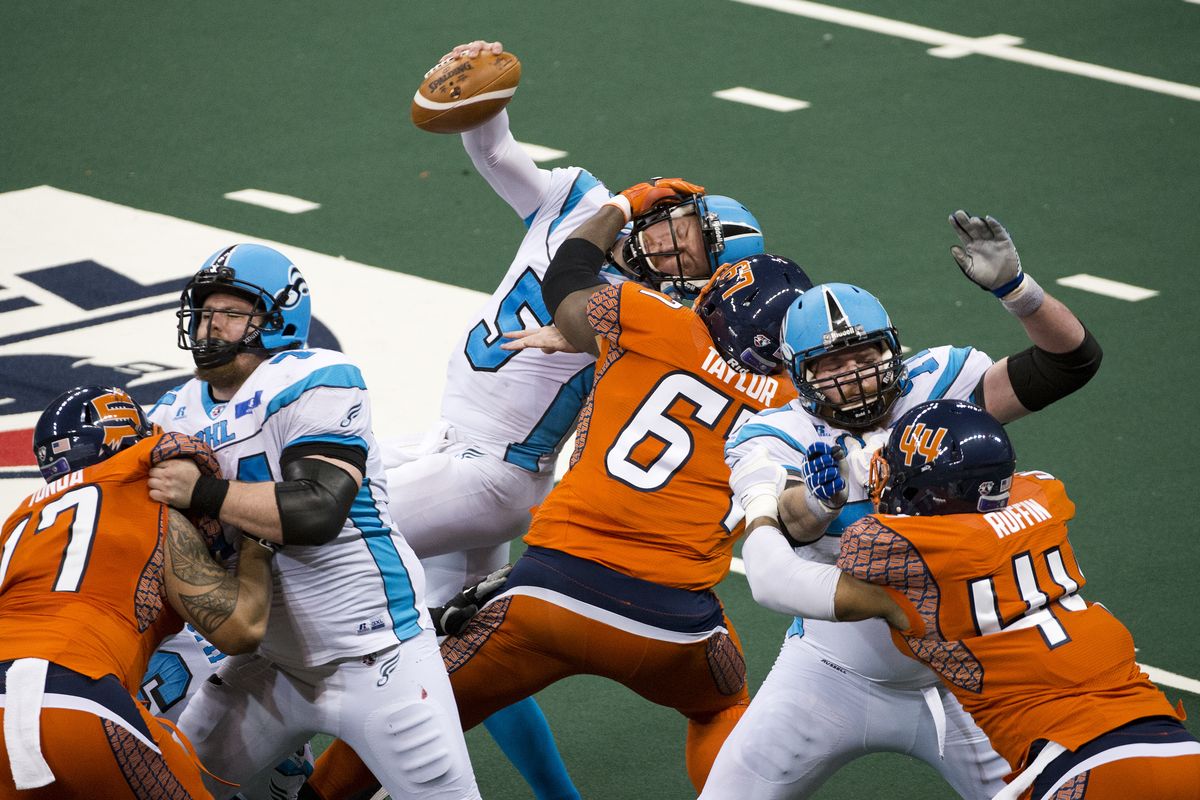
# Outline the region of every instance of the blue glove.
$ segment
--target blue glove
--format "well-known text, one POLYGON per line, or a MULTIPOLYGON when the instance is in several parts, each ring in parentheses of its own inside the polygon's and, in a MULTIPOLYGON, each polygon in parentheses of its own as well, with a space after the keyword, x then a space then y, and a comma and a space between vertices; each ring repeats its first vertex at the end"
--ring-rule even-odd
POLYGON ((848 499, 847 483, 843 475, 843 466, 846 456, 843 448, 823 442, 816 442, 809 446, 805 452, 805 460, 801 465, 801 473, 810 494, 829 510, 840 509, 848 499))

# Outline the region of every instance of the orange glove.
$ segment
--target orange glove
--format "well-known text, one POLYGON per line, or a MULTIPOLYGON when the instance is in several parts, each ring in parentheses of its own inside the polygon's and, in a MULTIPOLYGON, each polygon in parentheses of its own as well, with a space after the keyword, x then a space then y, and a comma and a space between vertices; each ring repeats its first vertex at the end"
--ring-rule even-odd
POLYGON ((605 203, 621 211, 627 223, 634 218, 642 215, 661 204, 678 204, 693 195, 706 193, 703 187, 678 178, 654 178, 647 182, 639 183, 626 189, 605 203))

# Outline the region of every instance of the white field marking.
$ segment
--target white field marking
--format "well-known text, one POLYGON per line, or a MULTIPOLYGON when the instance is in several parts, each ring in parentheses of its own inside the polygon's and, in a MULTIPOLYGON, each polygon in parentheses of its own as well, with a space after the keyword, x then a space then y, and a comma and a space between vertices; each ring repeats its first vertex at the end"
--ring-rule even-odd
POLYGON ((1160 294, 1157 290, 1148 289, 1117 281, 1082 273, 1057 279, 1057 284, 1119 299, 1134 302, 1150 298, 1160 294))
POLYGON ((745 566, 743 560, 734 556, 731 560, 731 564, 730 571, 743 575, 746 575, 745 566))
POLYGON ((973 39, 970 46, 949 45, 928 49, 928 54, 939 58, 952 59, 959 58, 981 52, 980 47, 1015 46, 1025 43, 1022 38, 1003 34, 996 34, 990 36, 973 39))
POLYGON ((1189 692, 1200 696, 1200 680, 1194 679, 1144 664, 1138 663, 1139 667, 1146 672, 1150 679, 1156 683, 1189 692))
POLYGON ((320 204, 299 198, 257 189, 245 189, 225 194, 224 198, 236 201, 268 208, 290 214, 299 214, 319 208, 320 204))
POLYGON ((1169 81, 1069 59, 1042 52, 1022 49, 1007 43, 1012 37, 1002 35, 973 38, 877 16, 801 0, 731 0, 740 3, 929 44, 935 49, 950 48, 964 49, 970 52, 1059 72, 1085 77, 1200 102, 1200 87, 1169 81))
POLYGON ((516 143, 536 162, 550 161, 562 158, 568 155, 567 151, 559 150, 535 144, 520 142, 516 143))
POLYGON ((808 102, 744 87, 734 87, 729 89, 722 90, 712 93, 716 98, 758 107, 779 112, 788 112, 807 108, 811 105, 808 102))

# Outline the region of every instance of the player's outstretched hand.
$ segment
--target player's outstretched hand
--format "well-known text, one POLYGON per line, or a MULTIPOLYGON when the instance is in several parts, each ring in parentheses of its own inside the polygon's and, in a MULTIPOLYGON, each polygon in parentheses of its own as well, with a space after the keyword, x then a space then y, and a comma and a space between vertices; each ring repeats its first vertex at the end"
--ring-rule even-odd
POLYGON ((476 40, 471 42, 462 44, 456 46, 439 60, 441 62, 454 58, 463 57, 472 58, 484 52, 490 52, 499 56, 503 51, 503 45, 499 42, 491 42, 484 40, 476 40))
POLYGON ((951 247, 951 253, 962 272, 974 283, 1002 298, 1015 290, 1021 283, 1024 277, 1016 248, 1007 231, 1000 222, 988 215, 983 218, 972 216, 960 209, 954 212, 948 219, 963 245, 951 247))
POLYGON ((501 336, 511 341, 501 342, 500 349, 508 351, 518 351, 531 348, 538 348, 547 354, 559 352, 572 353, 582 352, 569 343, 556 326, 551 325, 536 329, 507 332, 502 332, 501 336))
POLYGON ((801 473, 810 494, 829 510, 840 509, 848 500, 848 486, 844 474, 846 467, 846 454, 842 447, 822 442, 815 442, 806 449, 804 461, 801 465, 801 473))
POLYGON ((196 463, 187 458, 170 458, 151 467, 148 474, 149 497, 152 501, 164 503, 178 509, 186 509, 190 506, 193 490, 201 473, 196 463))
POLYGON ((626 223, 648 212, 660 204, 677 204, 694 195, 706 193, 704 187, 679 178, 653 178, 648 181, 636 184, 626 189, 605 203, 623 212, 626 223))
POLYGON ((512 565, 507 565, 491 573, 478 583, 470 587, 466 587, 446 604, 440 607, 430 609, 437 635, 442 636, 456 636, 462 633, 470 621, 484 604, 503 588, 512 569, 512 565))

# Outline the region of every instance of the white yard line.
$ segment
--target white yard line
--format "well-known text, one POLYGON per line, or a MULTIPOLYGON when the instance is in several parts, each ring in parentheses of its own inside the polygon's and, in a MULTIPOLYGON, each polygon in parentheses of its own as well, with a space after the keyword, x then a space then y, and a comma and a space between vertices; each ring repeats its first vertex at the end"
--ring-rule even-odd
POLYGON ((1159 295, 1158 291, 1137 286, 1113 280, 1082 273, 1057 279, 1056 284, 1115 298, 1135 302, 1159 295))
POLYGON ((887 18, 803 0, 731 0, 735 2, 932 45, 931 55, 954 58, 975 54, 986 56, 1172 96, 1200 102, 1200 87, 1174 82, 1065 58, 1016 46, 1024 40, 1007 34, 998 34, 976 38, 956 34, 887 18))
POLYGON ((735 87, 712 93, 714 97, 779 112, 788 112, 808 108, 810 103, 792 98, 744 87, 735 87))
POLYGON ((319 208, 321 204, 291 196, 257 189, 245 189, 225 194, 224 198, 236 201, 259 206, 290 214, 299 214, 319 208))

